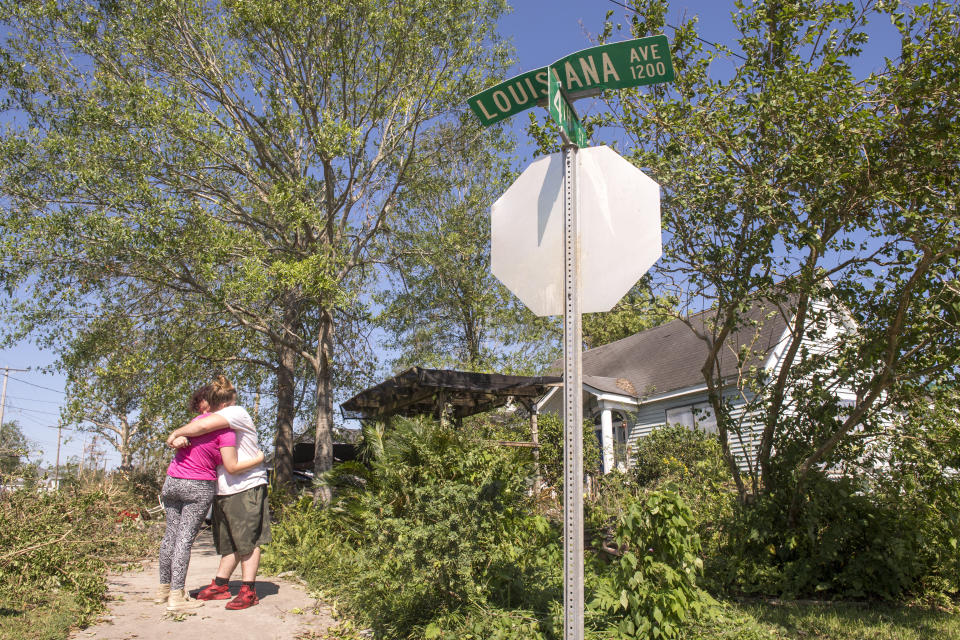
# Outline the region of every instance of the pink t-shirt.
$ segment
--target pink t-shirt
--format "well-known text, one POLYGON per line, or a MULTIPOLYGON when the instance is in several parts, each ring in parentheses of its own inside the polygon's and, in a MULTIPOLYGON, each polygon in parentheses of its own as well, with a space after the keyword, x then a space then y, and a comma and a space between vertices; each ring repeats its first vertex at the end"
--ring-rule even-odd
POLYGON ((227 446, 236 447, 236 436, 233 430, 229 428, 223 428, 203 435, 190 437, 190 445, 177 451, 167 470, 167 475, 176 478, 196 480, 217 480, 217 466, 222 463, 220 448, 227 446))

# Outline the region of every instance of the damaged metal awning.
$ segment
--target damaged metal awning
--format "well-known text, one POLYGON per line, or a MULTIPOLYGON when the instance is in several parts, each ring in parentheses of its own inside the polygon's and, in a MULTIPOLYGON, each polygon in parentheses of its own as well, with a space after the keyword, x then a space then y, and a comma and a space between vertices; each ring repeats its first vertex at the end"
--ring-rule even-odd
POLYGON ((528 407, 551 387, 560 385, 563 379, 559 376, 531 377, 413 367, 359 393, 341 405, 344 417, 356 419, 385 419, 392 416, 439 415, 446 410, 451 417, 458 419, 505 405, 511 398, 528 407))

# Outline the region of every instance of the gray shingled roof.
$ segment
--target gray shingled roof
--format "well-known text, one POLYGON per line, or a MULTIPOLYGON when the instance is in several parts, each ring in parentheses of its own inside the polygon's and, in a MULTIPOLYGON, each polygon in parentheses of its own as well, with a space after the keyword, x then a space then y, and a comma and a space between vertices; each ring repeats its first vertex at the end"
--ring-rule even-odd
MULTIPOLYGON (((708 351, 707 345, 682 320, 675 320, 611 343, 587 350, 583 354, 583 382, 599 391, 635 397, 647 397, 705 384, 701 371, 708 351)), ((732 350, 732 346, 750 345, 752 354, 745 366, 762 366, 783 335, 789 313, 785 310, 790 306, 763 302, 755 305, 746 314, 746 326, 732 337, 720 358, 721 375, 726 379, 737 375, 737 354, 732 350), (750 326, 755 320, 757 327, 750 326)), ((711 310, 690 317, 691 324, 700 332, 715 312, 711 310)))

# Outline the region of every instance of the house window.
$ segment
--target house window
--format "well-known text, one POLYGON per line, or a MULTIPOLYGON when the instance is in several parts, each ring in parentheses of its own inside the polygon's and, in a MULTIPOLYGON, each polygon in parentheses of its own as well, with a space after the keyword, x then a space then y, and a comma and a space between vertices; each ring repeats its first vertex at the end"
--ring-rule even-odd
POLYGON ((682 425, 690 429, 696 428, 702 431, 710 433, 715 433, 717 429, 716 419, 709 403, 700 403, 691 405, 669 409, 666 412, 666 422, 669 424, 682 425))

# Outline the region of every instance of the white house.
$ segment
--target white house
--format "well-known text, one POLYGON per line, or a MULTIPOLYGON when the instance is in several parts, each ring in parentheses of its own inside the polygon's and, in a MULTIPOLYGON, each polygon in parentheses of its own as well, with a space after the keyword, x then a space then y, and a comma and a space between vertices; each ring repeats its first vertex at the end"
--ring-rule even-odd
MULTIPOLYGON (((697 333, 708 334, 713 311, 704 311, 689 318, 690 327, 681 320, 676 320, 617 341, 585 351, 583 355, 583 415, 594 417, 602 454, 603 473, 630 463, 632 444, 668 422, 715 432, 716 422, 707 399, 707 388, 701 371, 708 352, 708 345, 697 333)), ((740 433, 728 435, 728 443, 744 471, 752 467, 762 428, 760 421, 743 414, 753 396, 737 382, 748 372, 760 369, 771 379, 777 374, 782 359, 792 340, 790 322, 793 318, 789 300, 782 305, 761 301, 747 312, 743 328, 728 341, 729 346, 720 354, 720 374, 724 384, 724 394, 741 426, 740 433), (749 354, 743 362, 739 362, 738 353, 749 354)), ((851 318, 825 313, 819 327, 809 327, 803 337, 811 351, 825 352, 855 328, 851 318)), ((562 389, 554 388, 539 401, 538 410, 562 414, 562 389)), ((853 394, 841 388, 837 393, 843 403, 853 402, 853 394)), ((816 304, 815 309, 826 311, 826 305, 816 304)))

